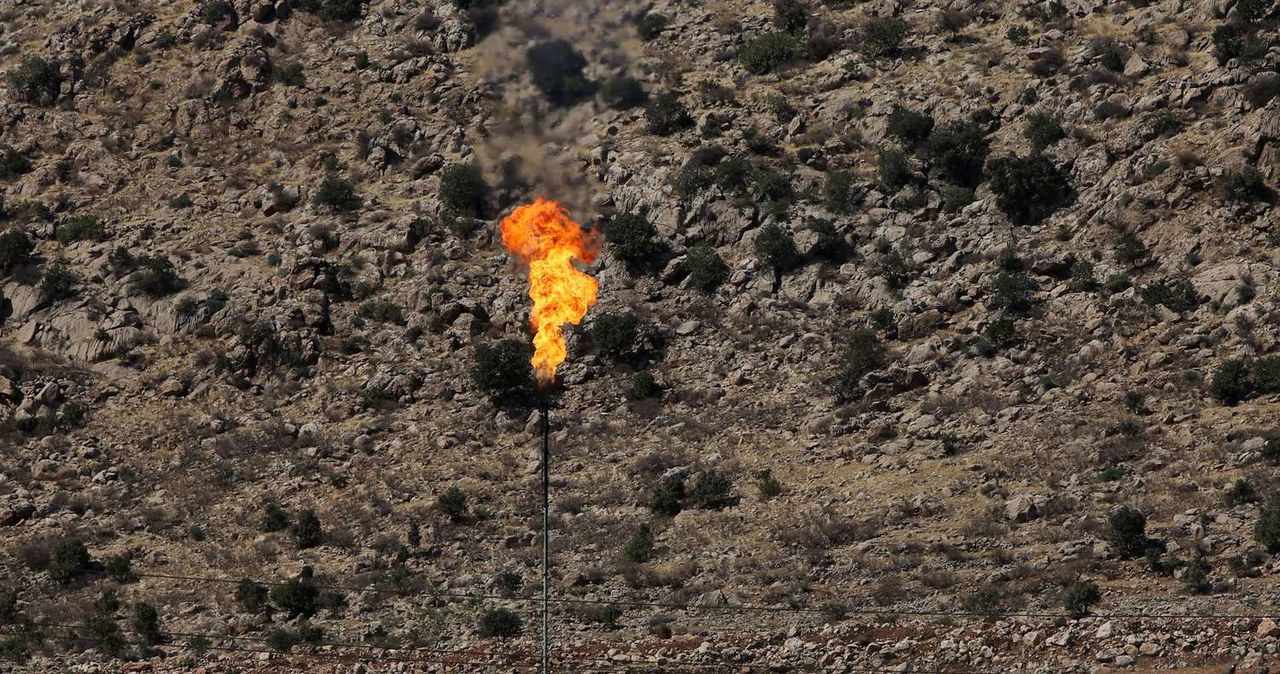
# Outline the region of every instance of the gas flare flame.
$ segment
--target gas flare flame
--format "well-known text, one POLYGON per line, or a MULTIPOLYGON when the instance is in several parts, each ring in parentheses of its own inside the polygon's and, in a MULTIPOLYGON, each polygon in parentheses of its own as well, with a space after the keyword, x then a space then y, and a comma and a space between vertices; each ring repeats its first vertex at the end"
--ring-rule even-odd
POLYGON ((580 324, 589 308, 596 303, 598 282, 573 264, 590 265, 598 254, 598 240, 569 217, 567 211, 555 201, 537 198, 533 203, 518 207, 501 222, 503 242, 508 251, 528 266, 529 294, 534 303, 530 320, 535 333, 534 339, 535 351, 531 361, 540 386, 554 381, 556 369, 567 358, 567 347, 562 329, 567 324, 580 324))

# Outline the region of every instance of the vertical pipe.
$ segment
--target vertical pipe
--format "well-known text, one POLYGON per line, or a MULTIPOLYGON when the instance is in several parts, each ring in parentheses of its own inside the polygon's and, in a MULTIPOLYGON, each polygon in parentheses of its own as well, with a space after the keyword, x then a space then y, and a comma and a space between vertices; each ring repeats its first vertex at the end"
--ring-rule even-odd
POLYGON ((549 643, 549 606, 550 560, 549 500, 550 484, 549 419, 549 403, 544 396, 542 403, 542 517, 543 536, 542 541, 542 603, 541 610, 542 674, 550 674, 549 643))

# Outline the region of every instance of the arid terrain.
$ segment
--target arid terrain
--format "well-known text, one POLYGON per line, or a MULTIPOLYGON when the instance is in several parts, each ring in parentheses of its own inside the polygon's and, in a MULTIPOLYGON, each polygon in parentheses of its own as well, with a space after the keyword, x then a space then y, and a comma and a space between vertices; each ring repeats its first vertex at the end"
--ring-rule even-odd
POLYGON ((550 404, 555 670, 579 672, 1140 672, 1189 667, 1252 674, 1280 650, 1280 336, 1280 214, 1280 7, 1270 0, 0 0, 0 672, 334 672, 537 671, 542 404, 550 404), (535 389, 528 364, 530 303, 525 271, 503 247, 498 221, 536 196, 555 200, 594 234, 599 300, 571 335, 555 387, 535 389))

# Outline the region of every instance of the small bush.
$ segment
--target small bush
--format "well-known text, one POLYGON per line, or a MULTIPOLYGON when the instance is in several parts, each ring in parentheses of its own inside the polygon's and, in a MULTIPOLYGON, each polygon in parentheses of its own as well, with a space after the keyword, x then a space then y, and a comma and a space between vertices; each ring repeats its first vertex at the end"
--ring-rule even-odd
POLYGON ((1036 154, 1025 157, 1006 157, 993 160, 990 166, 991 175, 990 186, 997 197, 997 205, 1010 219, 1014 224, 1023 225, 1037 224, 1067 203, 1071 197, 1071 188, 1067 176, 1043 155, 1036 154))
POLYGON ((1074 620, 1086 617, 1090 612, 1092 608, 1101 598, 1101 593, 1099 587, 1091 581, 1082 581, 1072 584, 1068 589, 1062 599, 1063 606, 1074 620))
POLYGON ((287 86, 298 87, 303 87, 306 83, 306 79, 304 67, 301 63, 294 62, 285 65, 275 70, 273 74, 276 81, 287 86))
POLYGON ((1262 108, 1273 99, 1280 95, 1280 76, 1273 74, 1266 76, 1260 76, 1245 85, 1242 91, 1243 96, 1253 108, 1262 108))
POLYGON ((1210 393, 1225 405, 1234 406, 1249 396, 1252 391, 1248 377, 1248 369, 1243 360, 1234 359, 1225 362, 1214 372, 1210 385, 1210 393))
POLYGON ((1122 507, 1111 515, 1108 525, 1108 540, 1114 552, 1121 558, 1130 559, 1142 556, 1147 548, 1147 541, 1145 532, 1146 518, 1140 511, 1129 507, 1122 507))
POLYGON ((863 327, 855 330, 850 336, 848 344, 842 357, 840 371, 835 387, 837 398, 841 403, 858 399, 861 395, 860 381, 862 377, 879 366, 881 357, 881 346, 875 331, 869 327, 863 327))
POLYGON ((268 501, 264 503, 262 516, 259 522, 259 530, 266 532, 273 532, 282 531, 290 527, 291 522, 291 518, 286 511, 273 501, 268 501))
POLYGON ((334 21, 354 21, 360 18, 363 7, 369 0, 299 0, 293 4, 299 9, 312 12, 323 18, 334 21))
POLYGON ((566 40, 556 39, 536 44, 527 51, 526 58, 534 84, 551 102, 557 105, 567 105, 572 104, 591 92, 591 84, 584 74, 584 69, 587 64, 586 59, 566 40))
POLYGON ((512 396, 524 393, 531 389, 533 384, 533 370, 530 362, 531 350, 528 344, 521 340, 507 339, 492 345, 482 344, 476 346, 472 378, 479 388, 494 395, 503 396, 512 396))
POLYGON ((1149 285, 1143 288, 1140 293, 1143 300, 1151 306, 1162 305, 1174 312, 1181 313, 1194 310, 1207 299, 1197 292, 1193 284, 1187 278, 1172 282, 1161 281, 1149 285))
POLYGON ((651 560, 654 552, 655 546, 654 536, 651 527, 647 524, 641 524, 629 540, 623 551, 623 557, 628 561, 635 563, 643 563, 651 560))
POLYGON ((1059 121, 1053 115, 1041 112, 1030 115, 1027 120, 1027 126, 1024 133, 1034 152, 1040 152, 1066 137, 1066 133, 1059 121))
POLYGON ((914 111, 900 105, 895 105, 889 116, 886 133, 907 145, 913 145, 927 140, 935 125, 935 121, 931 115, 914 111))
POLYGON ((910 24, 903 19, 896 17, 882 17, 869 20, 865 26, 862 34, 863 44, 870 54, 878 56, 885 56, 897 53, 910 33, 911 29, 910 24))
POLYGON ((668 136, 676 132, 693 126, 694 120, 677 95, 672 92, 665 92, 652 98, 646 107, 645 114, 648 132, 655 135, 668 136))
POLYGON ((762 469, 756 473, 756 487, 760 497, 760 500, 765 501, 775 498, 783 493, 783 486, 770 469, 762 469))
POLYGON ((31 162, 27 157, 8 145, 0 144, 0 180, 9 180, 30 172, 33 167, 31 162))
POLYGON ((942 188, 941 194, 943 210, 948 213, 954 213, 958 212, 973 202, 975 198, 974 190, 969 188, 955 185, 947 185, 942 188))
POLYGON ((286 612, 287 617, 291 619, 297 617, 308 618, 314 615, 319 609, 320 592, 309 578, 295 578, 282 585, 275 586, 270 591, 270 598, 276 605, 286 612))
POLYGON ((665 30, 669 23, 668 19, 660 14, 650 13, 645 13, 637 22, 637 32, 644 41, 650 41, 656 39, 665 30))
POLYGON ((1267 44, 1260 40, 1254 32, 1235 23, 1227 23, 1218 27, 1212 34, 1212 39, 1219 64, 1225 65, 1232 60, 1238 60, 1243 63, 1255 61, 1265 55, 1268 48, 1267 44))
POLYGON ((249 579, 242 579, 237 586, 234 598, 244 611, 255 614, 267 604, 269 596, 268 588, 249 579))
POLYGON ((894 193, 911 181, 912 175, 908 159, 903 152, 894 148, 886 147, 878 150, 877 163, 878 178, 882 189, 886 192, 894 193))
POLYGON ((1224 494, 1223 499, 1224 504, 1228 507, 1232 507, 1243 504, 1256 502, 1259 498, 1256 488, 1253 485, 1248 479, 1240 478, 1235 481, 1227 490, 1224 494))
POLYGON ((1272 495, 1266 502, 1260 513, 1259 519, 1255 526, 1254 535, 1256 540, 1267 548, 1269 552, 1274 553, 1280 552, 1280 493, 1272 495))
POLYGON ((622 261, 634 264, 649 260, 657 248, 656 239, 657 229, 643 214, 635 213, 617 214, 604 225, 603 230, 613 256, 622 261))
POLYGON ((47 106, 56 103, 59 97, 63 77, 57 62, 47 60, 37 56, 28 56, 23 58, 18 67, 8 74, 9 81, 14 91, 21 100, 36 105, 47 106))
POLYGON ((762 263, 779 273, 788 271, 796 267, 800 261, 800 254, 790 233, 777 224, 771 222, 763 227, 754 242, 754 251, 762 263))
POLYGON ((200 19, 203 23, 214 26, 225 24, 235 25, 237 22, 237 14, 233 5, 227 0, 211 0, 202 7, 200 13, 200 19))
POLYGON ((802 33, 808 24, 809 18, 809 12, 806 6, 799 0, 774 0, 773 4, 774 16, 773 22, 775 27, 783 31, 794 34, 802 33))
POLYGON ((478 630, 480 637, 505 639, 518 637, 522 632, 522 622, 519 616, 508 609, 500 608, 487 611, 479 618, 478 630))
POLYGON ((1280 356, 1273 356, 1260 359, 1252 365, 1252 381, 1254 389, 1258 392, 1265 394, 1280 393, 1280 356))
POLYGON ((93 562, 89 552, 85 545, 77 539, 66 539, 59 542, 54 549, 50 561, 49 572, 52 579, 62 585, 66 585, 92 571, 93 562))
POLYGON ((134 282, 138 289, 144 293, 153 297, 160 297, 174 293, 181 289, 182 283, 173 264, 166 256, 160 255, 133 258, 135 265, 140 268, 134 282))
POLYGON ((1231 200, 1246 203, 1267 200, 1270 191, 1263 180, 1261 172, 1255 166, 1247 165, 1237 170, 1230 171, 1223 176, 1223 191, 1226 197, 1231 200))
POLYGON ((948 180, 962 186, 973 187, 981 182, 983 166, 990 149, 986 135, 980 126, 973 122, 953 122, 934 131, 929 138, 927 146, 930 159, 948 180))
POLYGON ((79 281, 78 276, 64 265, 60 264, 55 264, 46 269, 41 281, 40 290, 43 301, 52 303, 75 297, 78 293, 76 286, 79 281))
POLYGON ((761 75, 778 70, 796 60, 801 55, 801 44, 793 35, 783 32, 765 33, 753 39, 740 48, 739 58, 745 69, 752 74, 761 75))
POLYGON ((81 625, 79 639, 89 643, 95 648, 112 657, 119 657, 123 655, 127 643, 117 623, 111 616, 100 613, 93 613, 84 617, 81 625))
POLYGON ((317 546, 323 541, 323 532, 321 522, 313 509, 305 509, 300 512, 296 523, 293 529, 293 533, 298 549, 305 549, 317 546))
POLYGON ((937 27, 939 32, 947 33, 954 38, 962 30, 969 25, 971 18, 968 14, 962 11, 953 9, 947 9, 940 14, 937 21, 937 27))
POLYGON ((478 217, 483 213, 485 199, 489 189, 480 167, 473 163, 454 163, 445 167, 441 174, 440 187, 440 199, 445 208, 452 213, 469 216, 478 217))
POLYGON ((465 493, 455 486, 451 486, 437 498, 437 507, 454 522, 464 520, 468 512, 465 493))
POLYGON ((101 241, 107 238, 107 233, 99 217, 94 215, 79 215, 65 218, 56 229, 56 239, 64 245, 83 240, 101 241))
POLYGON ((330 212, 339 213, 349 213, 359 210, 363 203, 362 199, 356 192, 353 185, 348 181, 338 176, 330 174, 323 179, 317 190, 314 198, 316 203, 330 212))
POLYGON ((158 611, 155 607, 147 603, 139 602, 135 607, 133 625, 134 630, 147 645, 156 645, 164 642, 164 635, 158 611))
POLYGON ((741 498, 733 492, 733 484, 730 478, 713 470, 700 473, 688 495, 688 502, 695 507, 710 510, 720 510, 738 505, 741 498))
POLYGON ((34 244, 24 232, 14 227, 0 234, 0 271, 10 271, 17 267, 29 264, 33 261, 34 244))
POLYGON ((598 93, 601 101, 608 107, 621 110, 633 108, 645 103, 647 96, 641 84, 636 78, 624 75, 620 75, 604 81, 600 87, 598 93))
POLYGON ((730 271, 727 264, 716 250, 707 244, 700 244, 689 248, 685 258, 685 267, 689 275, 689 283, 693 288, 706 292, 713 292, 728 279, 730 271))
POLYGON ((686 493, 684 482, 681 477, 672 475, 660 482, 655 489, 649 504, 649 509, 656 514, 671 517, 677 515, 683 510, 686 493))
POLYGON ((823 191, 823 201, 826 208, 834 213, 843 213, 847 212, 856 205, 861 195, 856 187, 855 175, 848 171, 828 171, 825 176, 823 191))
POLYGON ((602 355, 618 361, 631 362, 642 358, 650 351, 654 337, 651 331, 642 326, 639 320, 634 314, 621 312, 605 312, 595 318, 591 332, 592 341, 602 355))
POLYGON ((992 305, 1014 314, 1027 314, 1033 306, 1033 293, 1036 289, 1036 284, 1025 272, 1011 271, 1002 271, 997 276, 994 283, 992 305))

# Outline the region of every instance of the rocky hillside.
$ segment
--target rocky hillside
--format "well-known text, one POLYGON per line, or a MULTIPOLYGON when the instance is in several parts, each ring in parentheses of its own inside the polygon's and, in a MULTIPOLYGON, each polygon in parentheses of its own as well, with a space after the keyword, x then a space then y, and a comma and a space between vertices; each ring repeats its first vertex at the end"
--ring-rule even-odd
POLYGON ((1057 671, 1256 663, 1280 647, 1274 615, 1280 546, 1280 350, 1277 346, 1280 154, 1280 8, 1269 0, 655 0, 19 0, 0 7, 0 188, 0 671, 528 671, 537 647, 540 404, 551 405, 556 656, 572 671, 1057 671), (555 391, 534 391, 527 362, 529 304, 524 274, 501 247, 498 219, 536 196, 554 198, 600 235, 599 302, 573 334, 555 391))

